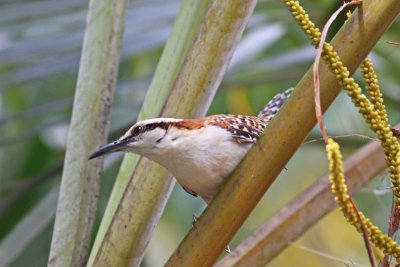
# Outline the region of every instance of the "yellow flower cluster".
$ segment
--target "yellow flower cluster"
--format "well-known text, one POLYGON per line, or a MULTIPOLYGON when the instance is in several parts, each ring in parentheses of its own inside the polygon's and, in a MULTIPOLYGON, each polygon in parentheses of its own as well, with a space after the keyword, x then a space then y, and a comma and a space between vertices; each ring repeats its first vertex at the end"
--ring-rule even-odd
MULTIPOLYGON (((325 43, 323 47, 323 57, 328 64, 338 80, 339 85, 348 90, 348 94, 352 99, 356 106, 360 108, 359 111, 368 123, 371 124, 371 129, 376 132, 384 148, 386 161, 389 168, 392 184, 394 185, 393 190, 397 198, 398 207, 400 210, 400 162, 399 158, 400 152, 398 141, 393 135, 387 122, 387 117, 381 94, 377 85, 376 77, 373 71, 371 62, 370 60, 364 61, 362 70, 368 86, 366 91, 371 94, 372 105, 365 95, 361 94, 361 89, 357 83, 350 76, 348 69, 344 66, 339 57, 330 44, 325 43)), ((300 5, 298 1, 288 0, 282 0, 288 7, 293 16, 306 34, 313 40, 313 45, 317 45, 321 35, 319 31, 310 20, 304 9, 300 5)))
POLYGON ((283 0, 283 1, 288 8, 292 15, 296 20, 308 37, 308 38, 312 40, 312 44, 316 47, 317 47, 320 41, 321 34, 318 28, 315 28, 315 27, 314 23, 309 20, 309 16, 308 15, 299 3, 298 1, 289 0, 283 0))
MULTIPOLYGON (((363 62, 361 69, 367 85, 366 90, 370 96, 371 102, 366 96, 361 93, 361 89, 357 83, 350 76, 348 69, 344 66, 339 57, 330 44, 324 43, 322 55, 336 77, 340 86, 347 90, 355 106, 359 107, 359 111, 377 135, 385 151, 385 159, 389 168, 390 176, 394 185, 393 190, 397 198, 397 205, 400 210, 400 151, 398 141, 393 135, 391 131, 381 93, 377 84, 377 80, 372 67, 372 62, 368 59, 363 62)), ((343 173, 341 155, 339 149, 339 145, 330 139, 327 148, 331 174, 332 190, 336 197, 335 198, 349 222, 355 226, 361 232, 361 224, 348 194, 343 173)), ((381 230, 375 226, 359 211, 360 217, 367 230, 369 236, 372 243, 379 248, 384 250, 384 253, 392 255, 400 262, 400 249, 394 241, 388 236, 383 234, 381 230)), ((283 0, 298 23, 309 38, 312 39, 312 45, 317 46, 320 40, 321 33, 319 31, 309 19, 308 15, 300 5, 298 1, 287 0, 283 0)))
POLYGON ((376 83, 378 82, 372 66, 372 62, 370 59, 366 59, 362 64, 360 67, 363 74, 363 76, 367 85, 365 89, 370 97, 370 101, 374 106, 375 111, 377 111, 380 118, 382 120, 387 124, 388 120, 386 112, 385 105, 383 105, 383 100, 382 95, 379 89, 379 85, 376 83))
MULTIPOLYGON (((330 179, 332 186, 332 191, 335 195, 335 199, 338 203, 342 211, 349 222, 356 227, 359 232, 362 232, 362 228, 358 218, 357 212, 354 207, 347 192, 347 187, 345 183, 345 179, 343 173, 343 167, 342 156, 339 149, 339 145, 331 139, 329 139, 328 144, 326 148, 330 165, 329 167, 330 171, 330 179)), ((360 217, 364 225, 372 243, 377 247, 383 250, 385 254, 394 256, 398 262, 400 259, 400 247, 398 247, 396 242, 391 239, 388 235, 383 234, 380 229, 372 224, 369 219, 365 217, 363 213, 359 212, 360 217)))
POLYGON ((400 193, 400 148, 396 137, 394 137, 390 129, 390 124, 388 124, 388 120, 381 92, 377 83, 377 79, 373 69, 371 60, 366 59, 361 66, 361 70, 366 83, 366 90, 370 97, 374 111, 378 114, 373 114, 381 120, 379 121, 374 120, 371 124, 371 128, 377 133, 378 137, 381 141, 385 154, 385 159, 387 163, 394 188, 393 189, 397 198, 398 207, 400 210, 400 199, 399 201, 400 193))
MULTIPOLYGON (((357 90, 350 90, 348 94, 352 97, 353 102, 360 107, 359 111, 371 125, 371 129, 376 133, 384 149, 385 155, 385 159, 389 168, 390 175, 393 186, 393 190, 397 198, 398 209, 400 209, 400 151, 400 147, 397 138, 393 136, 384 105, 382 95, 377 84, 377 79, 374 73, 371 60, 366 59, 361 66, 363 76, 367 84, 366 91, 370 96, 371 102, 357 90)), ((354 82, 353 88, 359 88, 357 83, 354 82)))

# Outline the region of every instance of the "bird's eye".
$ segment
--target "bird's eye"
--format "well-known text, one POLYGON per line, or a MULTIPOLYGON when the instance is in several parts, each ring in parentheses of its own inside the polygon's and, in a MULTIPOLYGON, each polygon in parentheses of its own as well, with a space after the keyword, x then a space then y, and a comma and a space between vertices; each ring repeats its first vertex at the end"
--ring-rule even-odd
POLYGON ((142 132, 142 128, 143 127, 139 126, 135 128, 134 131, 134 135, 137 136, 142 132))

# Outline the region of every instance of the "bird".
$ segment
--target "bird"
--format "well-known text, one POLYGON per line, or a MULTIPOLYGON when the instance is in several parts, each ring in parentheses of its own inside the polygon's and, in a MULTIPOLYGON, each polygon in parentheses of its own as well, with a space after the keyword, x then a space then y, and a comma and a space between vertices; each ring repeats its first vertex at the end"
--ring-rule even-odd
POLYGON ((139 121, 131 127, 117 140, 105 145, 89 156, 89 160, 111 153, 119 151, 133 153, 144 156, 165 167, 176 179, 186 192, 194 196, 200 196, 208 205, 226 180, 247 152, 256 141, 283 104, 294 90, 291 88, 274 96, 257 116, 241 115, 213 115, 198 119, 156 118, 139 121))

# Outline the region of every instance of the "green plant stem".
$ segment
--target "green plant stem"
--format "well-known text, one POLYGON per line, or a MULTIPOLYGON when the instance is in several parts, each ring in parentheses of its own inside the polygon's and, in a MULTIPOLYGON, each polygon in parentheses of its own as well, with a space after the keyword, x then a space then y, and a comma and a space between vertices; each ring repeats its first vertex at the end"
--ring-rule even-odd
POLYGON ((67 150, 65 159, 59 198, 49 260, 49 266, 83 266, 87 261, 92 233, 92 229, 96 211, 100 180, 103 164, 103 160, 88 161, 88 155, 94 151, 107 140, 109 124, 109 120, 118 70, 125 16, 126 0, 109 1, 105 0, 90 0, 88 16, 76 91, 74 101, 72 117, 67 142, 67 150))

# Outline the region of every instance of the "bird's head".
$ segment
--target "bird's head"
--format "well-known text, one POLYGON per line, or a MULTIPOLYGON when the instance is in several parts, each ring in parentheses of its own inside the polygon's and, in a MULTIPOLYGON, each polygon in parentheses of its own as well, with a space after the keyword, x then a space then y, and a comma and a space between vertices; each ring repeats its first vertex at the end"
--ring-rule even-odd
POLYGON ((165 137, 170 126, 175 123, 181 121, 180 119, 171 119, 161 118, 157 119, 152 119, 146 120, 139 122, 134 125, 121 137, 117 140, 110 143, 102 147, 88 157, 91 159, 110 153, 120 151, 126 152, 130 152, 143 155, 148 156, 154 153, 157 153, 158 149, 155 149, 161 142, 165 137))

